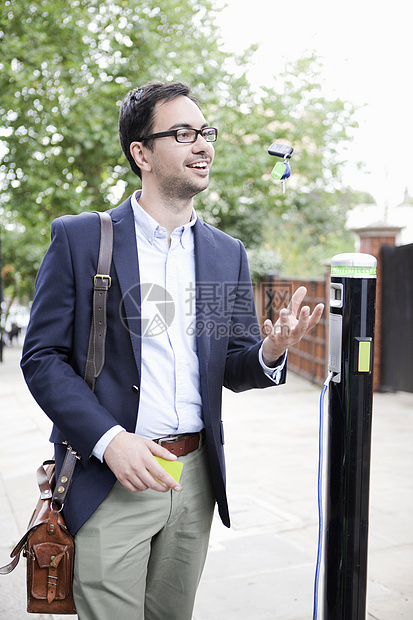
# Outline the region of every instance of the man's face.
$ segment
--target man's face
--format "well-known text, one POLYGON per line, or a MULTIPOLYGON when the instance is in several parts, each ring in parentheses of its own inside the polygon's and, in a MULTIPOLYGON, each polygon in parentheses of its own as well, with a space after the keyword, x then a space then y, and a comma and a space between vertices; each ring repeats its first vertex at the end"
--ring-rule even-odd
MULTIPOLYGON (((209 173, 214 157, 214 149, 211 143, 207 141, 199 134, 195 143, 178 143, 173 136, 158 138, 153 141, 153 151, 147 150, 147 156, 151 166, 151 182, 156 183, 160 191, 172 199, 187 200, 209 187, 209 173)), ((161 101, 156 104, 152 133, 156 133, 175 129, 188 127, 198 129, 208 126, 202 113, 196 104, 187 97, 181 96, 168 102, 161 101)))

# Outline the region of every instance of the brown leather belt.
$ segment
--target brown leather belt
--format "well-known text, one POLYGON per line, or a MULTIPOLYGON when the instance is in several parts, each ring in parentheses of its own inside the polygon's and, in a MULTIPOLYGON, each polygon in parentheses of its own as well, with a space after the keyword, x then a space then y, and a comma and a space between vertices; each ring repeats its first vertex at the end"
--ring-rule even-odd
POLYGON ((202 442, 202 438, 204 437, 204 430, 200 431, 202 432, 183 434, 158 439, 154 440, 161 446, 178 457, 186 455, 198 449, 202 442))

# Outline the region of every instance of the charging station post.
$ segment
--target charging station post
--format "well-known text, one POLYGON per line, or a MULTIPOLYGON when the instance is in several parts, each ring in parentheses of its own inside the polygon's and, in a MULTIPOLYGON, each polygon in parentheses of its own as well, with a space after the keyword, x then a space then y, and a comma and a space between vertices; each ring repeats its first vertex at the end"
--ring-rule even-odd
POLYGON ((373 382, 373 348, 375 313, 376 277, 376 258, 367 254, 353 253, 336 255, 331 262, 329 357, 328 369, 332 374, 329 390, 329 406, 327 439, 325 545, 323 601, 323 620, 366 620, 368 525, 373 382))

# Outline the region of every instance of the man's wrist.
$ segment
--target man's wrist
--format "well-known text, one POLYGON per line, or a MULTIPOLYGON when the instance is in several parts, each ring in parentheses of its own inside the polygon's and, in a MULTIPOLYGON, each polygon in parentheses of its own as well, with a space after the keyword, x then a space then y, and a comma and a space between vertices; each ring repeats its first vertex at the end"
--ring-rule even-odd
POLYGON ((280 382, 283 371, 286 363, 287 355, 287 351, 285 351, 277 361, 274 367, 266 365, 263 356, 263 345, 260 346, 259 353, 259 361, 264 372, 267 376, 277 384, 280 382))
POLYGON ((286 350, 275 351, 273 354, 273 357, 269 358, 265 355, 264 348, 264 342, 261 348, 262 354, 262 360, 265 365, 269 368, 275 369, 281 362, 286 352, 286 350), (278 357, 277 353, 279 353, 278 357))
POLYGON ((104 461, 104 454, 109 444, 116 435, 126 430, 120 425, 116 425, 109 429, 100 439, 96 444, 92 452, 92 454, 102 462, 104 461))

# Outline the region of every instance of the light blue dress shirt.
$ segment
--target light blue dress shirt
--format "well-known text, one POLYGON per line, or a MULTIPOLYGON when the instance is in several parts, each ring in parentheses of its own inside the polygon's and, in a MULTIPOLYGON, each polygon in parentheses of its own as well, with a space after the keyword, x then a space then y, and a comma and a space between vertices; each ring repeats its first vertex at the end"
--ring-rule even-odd
MULTIPOLYGON (((141 294, 142 356, 139 413, 135 432, 144 438, 153 439, 177 434, 199 432, 203 427, 198 358, 196 351, 195 332, 196 315, 193 293, 195 289, 195 264, 193 227, 197 217, 194 211, 190 223, 174 229, 168 244, 166 229, 162 227, 140 206, 136 194, 132 198, 139 263, 141 294)), ((104 452, 110 441, 124 428, 116 425, 103 435, 94 447, 93 454, 102 461, 104 452)), ((276 368, 268 368, 263 361, 261 348, 259 352, 259 359, 264 372, 278 385, 286 360, 285 354, 276 368)))

